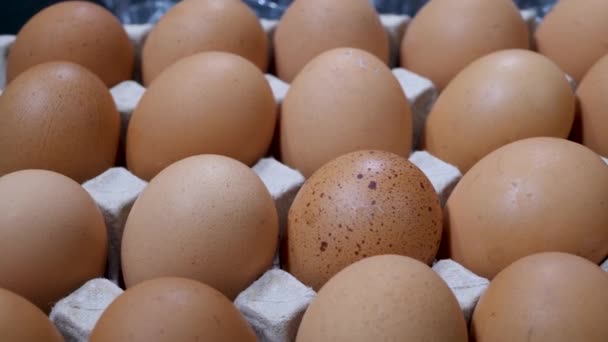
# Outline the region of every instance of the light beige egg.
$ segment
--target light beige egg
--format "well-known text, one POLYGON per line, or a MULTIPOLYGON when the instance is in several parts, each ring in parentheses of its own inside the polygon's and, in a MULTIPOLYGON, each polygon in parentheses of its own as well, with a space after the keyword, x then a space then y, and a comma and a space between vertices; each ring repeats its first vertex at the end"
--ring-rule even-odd
POLYGON ((536 253, 554 251, 570 253, 584 257, 595 263, 601 263, 608 255, 608 210, 608 167, 597 154, 586 147, 564 139, 542 137, 526 139, 501 147, 478 162, 460 181, 449 198, 445 207, 443 247, 447 253, 441 256, 452 258, 478 275, 491 279, 503 269, 518 259, 536 253))
POLYGON ((103 313, 92 332, 89 341, 94 342, 113 342, 117 341, 146 342, 150 341, 163 342, 186 341, 232 341, 255 342, 256 337, 252 329, 230 300, 217 290, 197 281, 181 278, 159 278, 144 282, 127 290, 115 300, 111 304, 103 313))
POLYGON ((29 68, 42 63, 56 61, 67 61, 79 64, 96 74, 109 87, 132 78, 135 60, 134 48, 125 30, 118 19, 110 12, 104 8, 91 2, 83 1, 63 1, 48 7, 36 14, 22 27, 17 36, 16 40, 9 53, 7 63, 7 78, 9 82, 29 68))
POLYGON ((176 161, 198 154, 218 154, 234 158, 250 166, 256 163, 268 150, 272 140, 277 118, 276 105, 271 89, 262 72, 252 63, 240 56, 223 52, 206 52, 187 57, 174 64, 163 72, 149 87, 132 115, 127 132, 126 155, 128 169, 142 179, 150 180, 163 169, 176 161))
POLYGON ((467 328, 463 314, 453 293, 443 280, 428 266, 421 262, 408 257, 392 255, 384 255, 367 258, 349 266, 336 275, 322 288, 305 313, 297 334, 296 342, 330 341, 341 342, 393 341, 442 341, 463 342, 467 341, 467 328))
POLYGON ((372 4, 367 0, 339 0, 335 1, 319 0, 296 0, 291 4, 282 17, 274 34, 274 42, 275 60, 277 75, 286 82, 292 82, 297 75, 307 63, 323 52, 337 48, 348 47, 364 50, 376 56, 382 63, 387 64, 389 59, 389 38, 372 4))
POLYGON ((473 315, 471 327, 471 337, 480 342, 535 341, 549 341, 560 342, 579 341, 598 342, 605 341, 608 336, 608 327, 605 322, 608 312, 608 275, 599 267, 581 257, 563 253, 540 253, 523 258, 515 262, 498 274, 478 302, 473 315))
POLYGON ((54 304, 80 287, 89 280, 103 276, 105 269, 107 254, 107 232, 104 219, 91 196, 77 183, 67 177, 53 172, 41 170, 23 170, 0 177, 0 212, 4 213, 0 218, 0 288, 4 288, 22 296, 48 313, 54 304))
POLYGON ((21 296, 1 288, 0 289, 0 340, 5 341, 34 341, 57 342, 63 342, 64 340, 59 331, 48 318, 44 312, 21 296))
POLYGON ((528 49, 530 38, 528 28, 512 0, 433 0, 428 2, 415 16, 408 26, 401 45, 401 65, 405 68, 428 78, 440 89, 444 89, 453 78, 470 63, 487 54, 506 49, 528 49))
POLYGON ((549 59, 539 54, 525 50, 504 50, 487 55, 475 61, 459 73, 440 95, 430 112, 424 128, 422 141, 423 149, 443 160, 458 167, 465 174, 473 165, 487 154, 508 143, 527 138, 541 136, 564 138, 569 136, 575 117, 575 96, 562 71, 549 59))
POLYGON ((606 95, 608 91, 608 55, 599 60, 589 71, 578 86, 576 92, 579 102, 579 115, 580 131, 577 131, 580 135, 582 143, 592 149, 599 154, 608 158, 608 136, 606 133, 608 130, 608 117, 607 113, 608 103, 608 98, 606 95))
POLYGON ((83 67, 76 64, 65 62, 50 62, 37 65, 24 72, 9 84, 0 97, 0 156, 0 175, 23 169, 46 169, 66 175, 81 183, 103 173, 115 163, 120 135, 120 116, 109 90, 97 76, 83 67))
POLYGON ((246 4, 239 0, 188 0, 179 2, 168 11, 154 27, 146 39, 142 53, 142 73, 144 85, 149 85, 166 68, 183 58, 202 52, 218 51, 232 53, 242 56, 256 65, 261 71, 265 71, 268 63, 268 39, 257 16, 246 4))
POLYGON ((166 276, 177 276, 201 281, 217 289, 232 300, 267 270, 272 264, 278 242, 278 217, 274 202, 263 182, 248 166, 228 157, 213 155, 201 155, 184 159, 169 166, 153 179, 136 201, 128 217, 122 241, 122 266, 126 286, 130 288, 146 280, 166 276))
POLYGON ((535 33, 535 43, 538 51, 547 56, 557 63, 564 72, 573 77, 575 81, 580 82, 589 69, 602 57, 608 53, 608 47, 604 38, 608 33, 608 23, 605 19, 605 14, 608 10, 608 2, 601 0, 586 0, 582 6, 580 0, 560 0, 551 11, 543 19, 535 33))
POLYGON ((412 151, 412 116, 408 101, 397 79, 383 62, 373 55, 362 50, 349 48, 340 48, 325 52, 310 62, 293 82, 282 104, 280 123, 280 145, 282 162, 300 171, 307 177, 323 165, 343 154, 364 149, 374 149, 388 151, 407 158, 412 151))

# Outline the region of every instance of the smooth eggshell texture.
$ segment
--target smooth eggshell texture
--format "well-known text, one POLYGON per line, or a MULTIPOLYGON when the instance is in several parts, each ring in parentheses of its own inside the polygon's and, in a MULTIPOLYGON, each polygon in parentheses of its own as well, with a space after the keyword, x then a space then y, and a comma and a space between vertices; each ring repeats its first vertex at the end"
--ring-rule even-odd
POLYGON ((107 233, 104 219, 92 198, 81 186, 69 178, 53 172, 41 170, 26 170, 9 174, 0 178, 0 212, 4 213, 0 218, 0 287, 10 290, 26 298, 45 311, 49 311, 55 302, 65 297, 89 280, 102 276, 105 270, 107 251, 107 233))
POLYGON ((608 168, 601 158, 588 148, 564 139, 550 138, 531 138, 507 145, 491 153, 474 166, 460 181, 449 198, 445 208, 444 227, 444 243, 448 256, 477 274, 490 279, 511 263, 530 254, 549 251, 558 251, 580 255, 596 263, 603 261, 608 254, 608 200, 608 168))
POLYGON ((608 88, 608 56, 600 59, 589 71, 583 79, 576 91, 579 100, 580 108, 580 116, 582 143, 603 156, 608 156, 608 122, 608 88))
POLYGON ((322 288, 305 313, 296 338, 297 342, 327 341, 342 342, 385 341, 442 341, 467 342, 467 329, 463 314, 452 292, 443 280, 426 265, 414 259, 402 256, 384 255, 365 259, 346 268, 336 275, 322 288))
POLYGON ((0 97, 0 153, 0 175, 23 169, 48 169, 68 176, 81 183, 98 175, 114 165, 118 146, 120 130, 120 117, 111 94, 100 79, 86 69, 76 64, 61 62, 51 62, 38 65, 23 73, 8 85, 0 97))
POLYGON ((231 341, 255 342, 256 338, 254 332, 229 299, 213 288, 197 281, 180 278, 160 278, 147 281, 127 290, 106 309, 96 325, 89 340, 91 342, 109 342, 120 341, 141 342, 208 341, 212 342, 231 341))
POLYGON ((390 254, 406 255, 430 264, 434 259, 440 244, 442 229, 442 215, 438 197, 426 176, 413 164, 406 159, 392 153, 377 151, 361 151, 344 155, 325 165, 306 182, 297 195, 289 212, 287 232, 283 245, 282 260, 284 268, 305 284, 318 290, 328 279, 345 267, 360 259, 373 255, 390 254))
POLYGON ((538 51, 555 61, 564 71, 578 82, 582 79, 588 70, 594 64, 602 57, 608 53, 608 46, 604 38, 608 33, 608 23, 604 14, 608 12, 608 2, 601 0, 586 0, 582 6, 580 0, 560 0, 551 11, 545 17, 535 33, 535 43, 538 51))
POLYGON ((237 54, 251 61, 262 71, 266 70, 268 62, 268 38, 254 12, 241 1, 229 0, 186 0, 178 3, 161 18, 150 33, 145 42, 142 53, 142 68, 144 84, 148 85, 166 68, 180 59, 197 53, 211 51, 221 51, 237 54))
POLYGON ((32 66, 46 62, 55 61, 68 61, 82 65, 96 74, 109 87, 131 78, 134 70, 135 55, 133 46, 119 20, 101 6, 86 1, 66 1, 48 7, 31 18, 20 30, 8 56, 7 79, 10 81, 32 66))
POLYGON ((149 180, 164 168, 181 159, 198 154, 218 154, 237 159, 250 166, 256 163, 267 151, 271 142, 276 125, 276 105, 270 86, 258 68, 250 62, 240 56, 221 52, 209 52, 194 55, 181 60, 164 71, 147 90, 133 114, 128 128, 126 150, 127 166, 136 175, 143 179, 149 180))
POLYGON ((64 342, 63 338, 57 329, 44 313, 37 307, 22 297, 9 291, 0 288, 0 340, 5 341, 34 341, 57 342, 64 342))
POLYGON ((530 39, 528 27, 522 18, 513 0, 434 0, 427 3, 416 15, 408 26, 401 45, 401 65, 405 68, 430 79, 440 89, 444 89, 454 76, 470 63, 486 54, 505 49, 528 49, 530 39))
POLYGON ((163 276, 179 276, 201 281, 219 290, 232 300, 271 266, 278 242, 278 217, 274 202, 261 179, 247 166, 235 160, 223 156, 205 155, 187 158, 170 166, 153 179, 135 203, 127 220, 122 242, 122 265, 126 286, 131 287, 145 280, 163 276))
POLYGON ((408 158, 412 148, 412 116, 407 99, 399 83, 388 67, 373 55, 361 50, 346 48, 340 48, 323 53, 308 64, 292 84, 282 104, 280 124, 280 143, 282 162, 302 172, 304 176, 308 177, 324 164, 343 154, 363 149, 372 149, 385 150, 408 158))
POLYGON ((602 342, 608 338, 608 326, 605 321, 608 316, 608 276, 601 268, 585 259, 573 255, 561 253, 541 253, 518 260, 496 276, 478 303, 473 316, 471 333, 477 342, 538 341, 568 342, 573 341, 602 342))
POLYGON ((385 65, 389 61, 389 38, 380 21, 378 14, 368 0, 296 0, 289 7, 282 17, 274 34, 275 61, 277 74, 284 81, 291 82, 307 63, 320 54, 331 49, 346 47, 356 48, 367 51, 379 58, 385 65))
POLYGON ((442 93, 430 113, 423 134, 423 148, 439 158, 458 167, 464 174, 480 159, 494 150, 513 141, 539 136, 568 137, 575 118, 575 97, 562 71, 549 59, 539 54, 524 50, 505 50, 488 55, 474 62, 462 71, 448 86, 442 93))

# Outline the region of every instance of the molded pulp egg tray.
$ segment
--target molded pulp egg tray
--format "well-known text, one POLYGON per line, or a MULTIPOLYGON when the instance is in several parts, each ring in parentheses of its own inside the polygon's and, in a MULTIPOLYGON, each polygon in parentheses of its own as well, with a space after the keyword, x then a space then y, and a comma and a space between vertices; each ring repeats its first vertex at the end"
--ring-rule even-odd
MULTIPOLYGON (((68 341, 86 341, 100 316, 110 303, 124 291, 117 284, 120 273, 120 243, 126 219, 133 204, 147 184, 124 168, 112 168, 95 178, 84 183, 83 187, 91 194, 104 216, 109 236, 109 253, 107 278, 90 280, 79 289, 56 304, 49 316, 68 341)), ((235 304, 254 329, 260 341, 276 342, 293 341, 301 318, 308 305, 316 295, 314 291, 280 268, 277 260, 273 267, 236 298, 235 304)), ((284 165, 272 158, 264 158, 253 167, 253 171, 260 176, 273 197, 279 214, 281 231, 285 228, 287 213, 295 196, 305 179, 299 172, 284 165)), ((488 280, 474 274, 452 260, 437 260, 432 267, 453 291, 468 322, 477 301, 489 284, 488 280)), ((431 81, 401 68, 396 68, 392 71, 399 81, 410 103, 414 121, 414 145, 416 149, 426 118, 437 96, 437 91, 431 81)), ((440 198, 442 206, 462 176, 457 168, 436 158, 425 151, 415 151, 409 159, 422 170, 432 183, 440 198)), ((122 118, 123 136, 131 114, 146 90, 137 81, 126 81, 112 88, 111 92, 122 118)), ((409 16, 381 15, 381 19, 390 37, 393 66, 397 58, 399 44, 410 20, 409 16)), ((125 25, 126 30, 140 58, 143 43, 152 25, 125 25)), ((0 35, 0 90, 5 86, 6 58, 16 36, 0 35)), ((272 75, 266 75, 279 107, 289 87, 287 84, 272 75)), ((522 11, 523 16, 533 32, 539 21, 534 11, 522 11)), ((272 36, 277 22, 262 19, 262 24, 268 35, 272 36)), ((608 261, 601 266, 608 271, 608 261)))

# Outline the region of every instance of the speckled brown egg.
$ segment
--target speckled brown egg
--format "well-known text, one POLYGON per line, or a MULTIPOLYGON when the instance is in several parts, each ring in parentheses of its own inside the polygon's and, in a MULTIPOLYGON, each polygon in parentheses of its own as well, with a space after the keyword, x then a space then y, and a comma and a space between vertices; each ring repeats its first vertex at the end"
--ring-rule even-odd
POLYGON ((142 342, 208 341, 212 342, 231 341, 256 342, 256 337, 252 329, 230 300, 213 288, 197 281, 180 278, 160 278, 144 282, 127 290, 115 300, 104 312, 93 330, 89 342, 112 342, 119 341, 142 342))
POLYGON ((440 243, 442 231, 442 215, 438 197, 431 183, 416 166, 403 157, 387 152, 367 150, 355 152, 342 156, 323 166, 306 182, 297 195, 289 212, 287 230, 282 249, 282 259, 283 267, 305 284, 318 290, 326 281, 340 270, 356 261, 370 256, 384 254, 399 254, 413 257, 427 263, 433 262, 440 243))
POLYGON ((127 132, 126 155, 128 169, 142 179, 149 180, 164 168, 181 159, 200 154, 218 154, 234 158, 250 166, 256 163, 267 151, 271 143, 276 125, 277 112, 276 105, 271 89, 262 72, 252 63, 240 56, 223 52, 206 52, 187 57, 174 64, 163 72, 149 87, 132 115, 127 132))
POLYGON ((84 66, 100 77, 107 86, 113 86, 132 77, 135 59, 134 49, 123 27, 117 18, 104 8, 91 2, 81 1, 64 1, 46 8, 31 18, 18 33, 15 43, 11 48, 8 56, 7 79, 11 81, 24 71, 33 66, 41 63, 53 61, 70 61, 84 66))
POLYGON ((92 198, 80 185, 69 178, 53 172, 41 170, 23 170, 0 177, 0 224, 0 287, 14 292, 28 299, 43 310, 48 312, 55 302, 65 297, 89 280, 104 275, 107 253, 107 233, 104 219, 92 198))
POLYGON ((338 342, 398 341, 436 341, 467 342, 467 329, 463 314, 453 293, 442 279, 427 265, 408 257, 392 255, 382 255, 368 258, 351 265, 332 277, 320 291, 305 313, 298 331, 296 341, 301 342, 331 341, 338 342))
POLYGON ((9 84, 0 97, 0 157, 0 175, 23 169, 48 169, 68 176, 81 183, 98 175, 114 165, 116 157, 120 132, 120 117, 110 92, 100 79, 88 70, 76 64, 61 62, 49 62, 32 67, 9 84))
POLYGON ((392 152, 408 158, 412 148, 412 116, 408 101, 397 79, 383 62, 371 54, 362 50, 347 48, 340 48, 325 52, 309 63, 293 82, 282 104, 280 124, 280 145, 282 162, 298 170, 308 177, 321 166, 343 154, 364 149, 376 149, 392 152))
POLYGON ((584 146, 564 139, 542 137, 526 139, 501 147, 478 162, 462 179, 455 188, 448 200, 445 209, 443 246, 448 256, 480 276, 491 278, 514 261, 531 254, 550 251, 557 251, 580 255, 598 264, 608 256, 608 177, 608 167, 596 153, 584 146))
POLYGON ((134 204, 127 220, 122 241, 122 262, 124 279, 128 288, 146 280, 164 276, 179 276, 201 281, 217 289, 232 299, 253 282, 271 266, 278 243, 278 217, 273 199, 261 179, 247 166, 233 159, 215 155, 203 155, 188 158, 172 164, 152 180, 134 204))
POLYGON ((608 2, 601 0, 586 0, 582 6, 580 0, 560 0, 551 11, 546 15, 535 33, 535 41, 538 51, 555 61, 564 71, 578 82, 583 78, 590 67, 602 57, 608 53, 608 45, 604 37, 608 34, 608 23, 604 14, 608 12, 608 2))
POLYGON ((389 40, 388 35, 381 23, 378 14, 368 0, 333 1, 321 0, 295 0, 289 7, 281 19, 276 29, 274 36, 275 63, 278 76, 286 82, 291 82, 307 63, 320 54, 331 49, 346 47, 356 48, 367 51, 380 59, 386 65, 389 59, 389 40))
POLYGON ((428 117, 424 128, 422 142, 423 148, 437 157, 458 167, 462 173, 466 173, 476 162, 495 149, 514 141, 537 136, 568 137, 575 119, 575 96, 563 72, 549 59, 537 53, 525 50, 505 50, 490 54, 475 61, 458 74, 439 96, 428 117))
POLYGON ((163 70, 180 59, 197 53, 209 51, 221 51, 237 54, 249 60, 264 71, 268 63, 268 38, 254 12, 244 2, 237 0, 186 0, 178 3, 161 18, 150 33, 145 42, 142 53, 142 70, 144 84, 149 85, 163 70))
POLYGON ((408 26, 401 45, 401 64, 405 68, 428 78, 440 89, 445 88, 452 78, 469 64, 480 57, 493 52, 506 49, 528 49, 530 40, 528 27, 524 21, 512 0, 434 0, 428 2, 416 15, 408 26))
POLYGON ((606 341, 608 337, 608 326, 605 321, 608 316, 608 275, 599 267, 581 257, 563 253, 542 253, 526 257, 516 261, 497 275, 479 301, 472 318, 471 336, 478 342, 542 341, 563 342, 577 341, 598 342, 606 341))
POLYGON ((579 114, 581 119, 580 124, 581 142, 603 156, 608 157, 608 123, 608 117, 606 109, 608 106, 608 80, 608 55, 598 61, 588 72, 581 82, 576 91, 579 100, 580 108, 579 114))
POLYGON ((57 329, 44 313, 37 307, 22 297, 4 289, 0 288, 0 340, 5 341, 33 341, 56 342, 64 342, 63 338, 57 329))

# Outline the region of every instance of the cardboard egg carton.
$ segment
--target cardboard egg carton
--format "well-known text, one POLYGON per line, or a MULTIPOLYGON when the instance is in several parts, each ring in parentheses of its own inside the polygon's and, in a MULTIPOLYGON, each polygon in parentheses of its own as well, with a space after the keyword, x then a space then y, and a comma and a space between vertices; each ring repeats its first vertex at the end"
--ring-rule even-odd
MULTIPOLYGON (((108 271, 107 278, 92 279, 72 294, 57 303, 50 314, 50 318, 57 326, 68 341, 86 341, 100 316, 110 303, 124 291, 117 285, 120 274, 120 244, 126 220, 135 201, 148 184, 123 168, 110 169, 97 177, 84 183, 83 187, 91 194, 103 214, 108 229, 109 243, 108 271)), ((293 341, 303 313, 316 295, 314 291, 280 268, 277 258, 273 267, 238 296, 234 303, 254 329, 260 341, 276 342, 293 341)), ((273 158, 264 158, 251 168, 262 180, 274 199, 279 215, 281 231, 284 231, 288 211, 295 196, 305 180, 301 174, 273 158)), ((488 280, 476 275, 452 260, 438 260, 432 267, 453 291, 468 322, 479 298, 489 284, 488 280)), ((416 150, 428 114, 437 97, 438 93, 431 81, 402 68, 394 68, 393 73, 399 81, 412 109, 414 128, 414 146, 416 150)), ((443 205, 462 176, 458 169, 424 151, 414 151, 409 160, 419 167, 431 181, 443 205)), ((125 138, 130 117, 146 89, 134 79, 117 85, 110 90, 121 116, 122 126, 122 138, 125 138)), ((400 43, 410 20, 409 16, 391 15, 382 15, 381 20, 390 38, 391 50, 391 67, 397 64, 400 43)), ((135 48, 138 62, 135 70, 140 70, 141 50, 146 37, 152 28, 152 25, 126 25, 125 28, 135 48)), ((5 84, 6 56, 16 37, 0 34, 0 93, 5 84)), ((276 102, 280 106, 290 86, 269 73, 266 77, 272 89, 276 102)), ((522 11, 522 15, 530 26, 532 33, 538 22, 535 11, 522 11)), ((271 39, 278 21, 261 19, 261 24, 271 39)), ((608 260, 602 267, 608 271, 608 260)))

